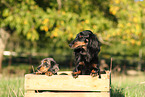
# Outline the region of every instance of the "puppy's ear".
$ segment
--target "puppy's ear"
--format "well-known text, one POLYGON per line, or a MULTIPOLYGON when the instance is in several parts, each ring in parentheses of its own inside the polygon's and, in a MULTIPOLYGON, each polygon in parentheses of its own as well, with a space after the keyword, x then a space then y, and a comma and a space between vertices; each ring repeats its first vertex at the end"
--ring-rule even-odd
POLYGON ((89 51, 90 49, 92 53, 96 53, 95 52, 99 53, 100 49, 100 46, 101 44, 96 36, 97 35, 92 34, 90 35, 88 41, 89 39, 88 45, 89 51))
POLYGON ((87 50, 87 54, 86 61, 90 62, 90 61, 92 58, 93 57, 97 55, 100 51, 100 43, 96 36, 97 35, 91 34, 90 33, 88 40, 87 50))

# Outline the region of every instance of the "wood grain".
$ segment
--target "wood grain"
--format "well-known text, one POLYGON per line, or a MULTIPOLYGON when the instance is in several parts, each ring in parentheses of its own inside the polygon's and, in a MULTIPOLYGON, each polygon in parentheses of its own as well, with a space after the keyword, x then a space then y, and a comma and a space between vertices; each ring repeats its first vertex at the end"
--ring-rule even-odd
MULTIPOLYGON (((97 97, 109 97, 110 93, 110 73, 105 74, 101 74, 101 79, 97 77, 93 77, 89 75, 79 75, 78 79, 77 77, 76 79, 71 76, 70 73, 71 72, 66 72, 69 73, 68 75, 58 75, 48 76, 44 75, 26 74, 25 77, 25 97, 47 97, 48 95, 54 97, 89 97, 93 97, 97 95, 97 97), (40 93, 36 93, 35 90, 44 90, 45 92, 40 93), (53 91, 55 92, 52 92, 53 91)), ((57 73, 60 74, 62 73, 57 73)))

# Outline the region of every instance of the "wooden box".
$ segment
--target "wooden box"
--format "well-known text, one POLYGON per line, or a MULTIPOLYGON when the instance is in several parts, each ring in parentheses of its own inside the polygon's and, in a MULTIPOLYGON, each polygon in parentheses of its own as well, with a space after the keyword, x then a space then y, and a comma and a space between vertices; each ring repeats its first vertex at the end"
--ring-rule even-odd
POLYGON ((101 79, 100 79, 97 77, 93 77, 89 75, 79 75, 79 77, 75 79, 75 77, 74 79, 70 73, 71 72, 67 72, 68 75, 59 75, 63 72, 59 72, 58 75, 48 76, 44 75, 26 74, 25 77, 25 97, 110 97, 110 72, 109 72, 106 74, 101 74, 101 79))

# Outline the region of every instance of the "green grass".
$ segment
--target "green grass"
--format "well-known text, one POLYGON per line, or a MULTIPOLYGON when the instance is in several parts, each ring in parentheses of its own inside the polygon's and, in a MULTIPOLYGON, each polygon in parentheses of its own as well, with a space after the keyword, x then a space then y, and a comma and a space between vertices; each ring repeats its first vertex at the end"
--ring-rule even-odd
POLYGON ((0 78, 0 97, 23 97, 24 95, 24 77, 2 77, 4 78, 0 78))
POLYGON ((111 84, 112 88, 111 92, 111 97, 145 97, 145 77, 143 73, 142 75, 136 76, 124 76, 112 77, 112 86, 111 84))
MULTIPOLYGON (((111 92, 111 97, 145 97, 145 78, 144 74, 139 75, 141 76, 118 76, 116 77, 112 76, 112 81, 111 86, 112 88, 111 90, 112 94, 111 92)), ((0 97, 23 97, 24 95, 24 77, 18 77, 14 76, 12 77, 0 77, 0 97)))

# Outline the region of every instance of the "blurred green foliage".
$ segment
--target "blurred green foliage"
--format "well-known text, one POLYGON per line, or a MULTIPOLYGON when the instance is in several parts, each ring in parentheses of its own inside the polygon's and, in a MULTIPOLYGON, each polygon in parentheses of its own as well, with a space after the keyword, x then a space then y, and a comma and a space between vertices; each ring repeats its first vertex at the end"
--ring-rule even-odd
POLYGON ((49 55, 53 54, 64 55, 71 54, 71 50, 68 46, 68 43, 75 38, 76 34, 84 30, 92 30, 98 37, 102 44, 101 55, 106 54, 104 57, 108 58, 107 55, 115 56, 116 55, 123 58, 127 55, 132 56, 138 56, 139 49, 142 49, 143 56, 145 56, 145 39, 144 41, 145 35, 145 1, 123 0, 40 0, 2 0, 0 3, 1 10, 0 13, 0 17, 1 27, 6 28, 11 34, 11 39, 7 46, 7 50, 9 50, 10 44, 12 41, 13 45, 13 50, 20 52, 44 52, 49 53, 49 55))

